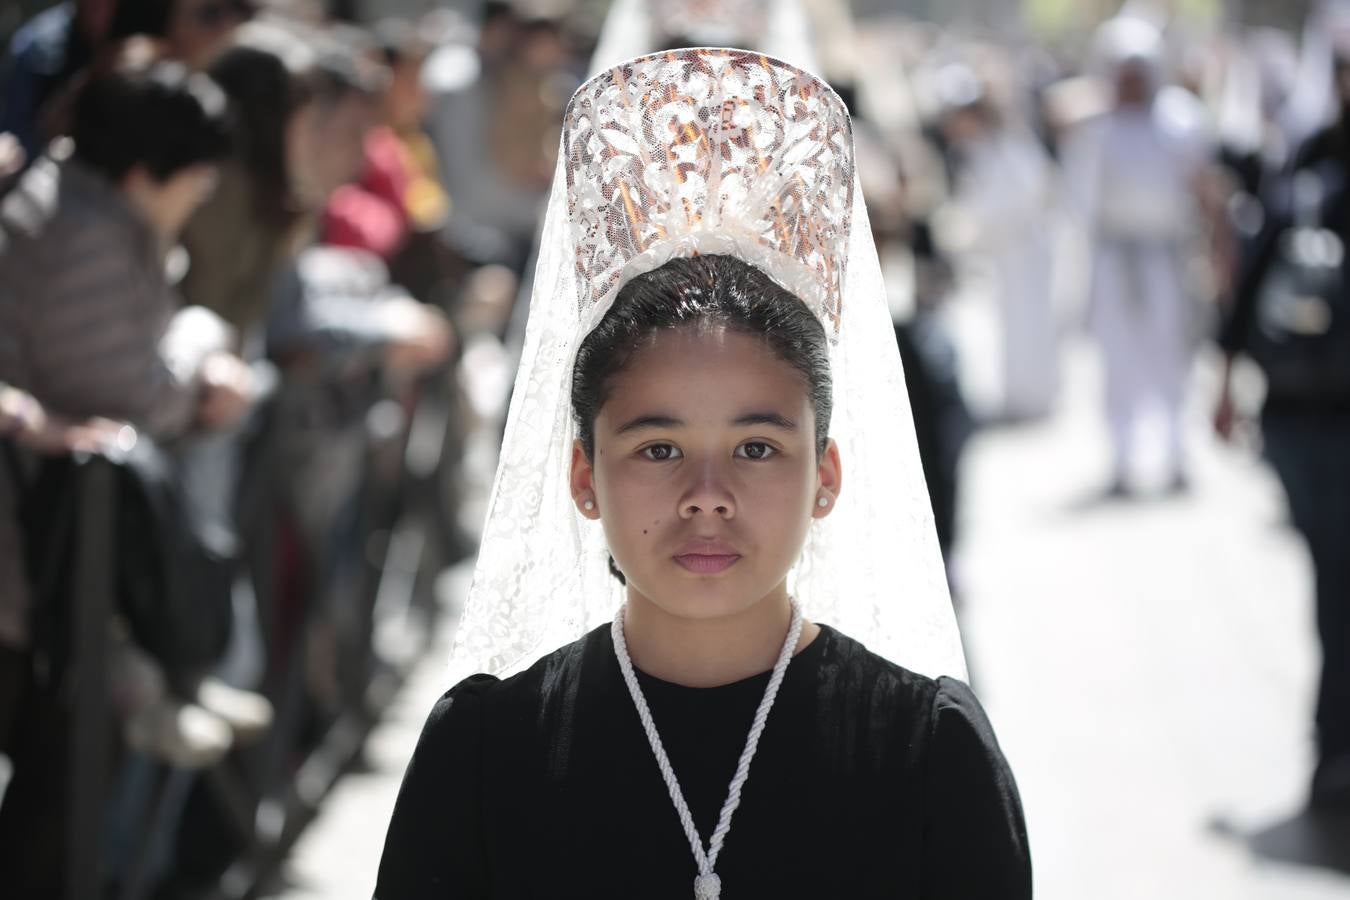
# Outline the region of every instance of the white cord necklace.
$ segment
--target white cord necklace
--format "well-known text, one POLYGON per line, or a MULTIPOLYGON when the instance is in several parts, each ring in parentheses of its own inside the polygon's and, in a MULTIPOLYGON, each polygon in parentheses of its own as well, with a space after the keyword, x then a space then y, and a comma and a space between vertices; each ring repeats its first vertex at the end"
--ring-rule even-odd
POLYGON ((790 599, 792 615, 789 630, 756 713, 717 824, 706 853, 636 677, 628 651, 623 626, 625 607, 621 607, 612 624, 611 633, 620 668, 696 860, 700 874, 695 879, 694 891, 696 900, 720 900, 720 879, 714 872, 716 862, 730 828, 733 813, 739 805, 742 791, 766 721, 800 636, 803 620, 801 610, 795 599, 790 599))

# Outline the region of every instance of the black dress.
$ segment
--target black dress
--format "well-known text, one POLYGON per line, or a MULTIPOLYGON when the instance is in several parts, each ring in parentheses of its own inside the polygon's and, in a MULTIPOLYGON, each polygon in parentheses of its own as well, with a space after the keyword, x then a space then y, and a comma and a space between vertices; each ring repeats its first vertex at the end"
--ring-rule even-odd
MULTIPOLYGON (((1032 896, 1026 828, 1015 785, 985 715, 967 685, 949 678, 933 680, 893 665, 844 635, 824 625, 818 637, 792 660, 771 712, 716 868, 724 898, 927 898, 947 900, 1019 900, 1032 896)), ((624 898, 628 900, 692 900, 695 860, 621 675, 608 625, 555 652, 512 679, 472 676, 448 692, 433 709, 402 785, 388 832, 375 893, 378 900, 413 898, 624 898)), ((640 683, 704 844, 715 826, 769 673, 707 690, 679 686, 638 673, 640 683)))

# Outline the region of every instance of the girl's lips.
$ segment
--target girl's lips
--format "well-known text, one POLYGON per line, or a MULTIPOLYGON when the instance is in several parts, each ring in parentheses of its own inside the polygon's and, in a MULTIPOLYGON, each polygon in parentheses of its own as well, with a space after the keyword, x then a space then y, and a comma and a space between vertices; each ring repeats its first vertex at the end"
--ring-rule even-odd
POLYGON ((684 553, 674 557, 677 564, 689 571, 698 574, 712 574, 724 571, 729 568, 741 558, 739 554, 718 554, 684 553))

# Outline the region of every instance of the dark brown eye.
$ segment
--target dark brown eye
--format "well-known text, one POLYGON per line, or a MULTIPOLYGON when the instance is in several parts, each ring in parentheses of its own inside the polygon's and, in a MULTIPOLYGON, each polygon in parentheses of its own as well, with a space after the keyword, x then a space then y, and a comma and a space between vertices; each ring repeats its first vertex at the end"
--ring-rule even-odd
POLYGON ((763 442, 748 442, 737 447, 737 455, 743 458, 757 461, 769 458, 776 452, 775 448, 763 442))
POLYGON ((640 452, 649 459, 656 461, 666 461, 679 458, 681 454, 677 448, 669 444, 656 444, 643 448, 640 452))

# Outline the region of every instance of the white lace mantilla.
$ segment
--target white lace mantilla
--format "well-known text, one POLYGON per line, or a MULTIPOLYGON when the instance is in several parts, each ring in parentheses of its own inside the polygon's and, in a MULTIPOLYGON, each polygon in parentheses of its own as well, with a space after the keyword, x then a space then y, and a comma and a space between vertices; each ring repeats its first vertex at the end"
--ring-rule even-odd
POLYGON ((622 599, 618 582, 609 573, 602 527, 574 509, 567 480, 576 431, 570 407, 571 372, 576 350, 626 279, 680 255, 727 251, 757 265, 812 305, 830 334, 834 400, 831 430, 843 460, 843 489, 829 517, 815 521, 788 585, 811 619, 833 625, 886 657, 923 674, 965 677, 965 667, 919 459, 907 394, 870 227, 854 171, 850 124, 844 104, 828 86, 791 65, 744 51, 701 49, 642 57, 599 75, 580 89, 567 110, 563 142, 542 234, 526 335, 475 574, 453 649, 452 678, 480 671, 506 675, 612 619, 622 599))

